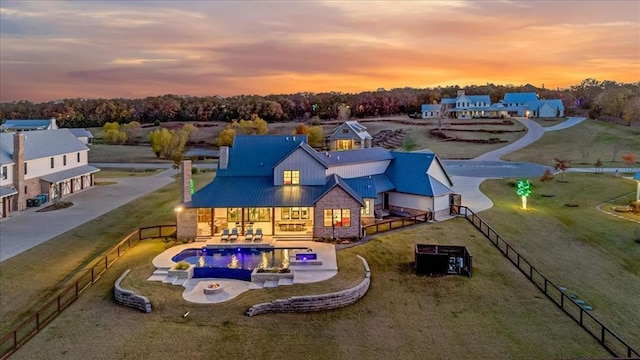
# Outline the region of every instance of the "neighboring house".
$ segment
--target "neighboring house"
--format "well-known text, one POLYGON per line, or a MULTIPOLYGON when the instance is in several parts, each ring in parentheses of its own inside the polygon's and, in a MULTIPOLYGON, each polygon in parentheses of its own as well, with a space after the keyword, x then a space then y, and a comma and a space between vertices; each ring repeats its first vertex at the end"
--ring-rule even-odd
POLYGON ((536 93, 532 92, 523 92, 519 93, 505 93, 503 100, 501 102, 506 108, 509 115, 512 116, 528 117, 532 116, 533 110, 528 107, 530 106, 537 107, 538 97, 536 93))
POLYGON ((530 111, 529 115, 530 117, 547 118, 560 117, 564 117, 564 106, 561 99, 552 99, 548 100, 539 100, 528 102, 525 107, 530 111))
POLYGON ((7 119, 0 127, 0 131, 5 132, 19 132, 23 131, 46 130, 51 130, 58 129, 55 117, 50 119, 7 119))
POLYGON ((42 131, 5 133, 0 133, 0 161, 1 171, 0 184, 1 212, 0 217, 5 217, 11 212, 24 210, 27 206, 27 199, 31 199, 40 194, 46 194, 48 199, 53 199, 58 195, 62 197, 85 189, 94 185, 94 175, 99 169, 88 165, 88 154, 89 148, 80 141, 67 129, 57 129, 42 131))
POLYGON ((504 107, 499 104, 491 104, 489 95, 466 95, 464 90, 458 90, 456 99, 448 98, 441 99, 441 105, 449 118, 463 119, 500 117, 506 115, 504 107))
POLYGON ((83 144, 88 145, 92 145, 94 137, 92 133, 89 131, 83 128, 69 128, 69 129, 83 144))
POLYGON ((422 104, 421 107, 422 118, 427 119, 440 118, 443 114, 442 112, 443 106, 442 104, 422 104))
POLYGON ((217 174, 213 181, 191 196, 189 190, 190 162, 183 163, 183 202, 177 216, 178 238, 185 239, 220 235, 223 229, 238 228, 241 236, 250 225, 254 229, 261 228, 264 234, 280 239, 301 238, 361 237, 363 219, 373 220, 376 209, 430 211, 437 218, 449 213, 449 198, 453 184, 437 156, 432 151, 410 152, 391 151, 378 147, 326 152, 318 152, 308 145, 306 136, 264 135, 236 135, 232 147, 221 147, 217 174))
POLYGON ((335 129, 328 138, 330 150, 348 150, 362 148, 368 148, 372 146, 372 136, 366 131, 366 127, 355 121, 346 121, 335 129))

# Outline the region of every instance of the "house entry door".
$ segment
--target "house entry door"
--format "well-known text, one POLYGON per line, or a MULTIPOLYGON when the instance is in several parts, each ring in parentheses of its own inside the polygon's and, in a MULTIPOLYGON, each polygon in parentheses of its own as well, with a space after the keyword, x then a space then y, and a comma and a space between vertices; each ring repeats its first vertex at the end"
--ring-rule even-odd
POLYGON ((388 210, 389 208, 389 194, 387 193, 383 193, 383 209, 388 210))

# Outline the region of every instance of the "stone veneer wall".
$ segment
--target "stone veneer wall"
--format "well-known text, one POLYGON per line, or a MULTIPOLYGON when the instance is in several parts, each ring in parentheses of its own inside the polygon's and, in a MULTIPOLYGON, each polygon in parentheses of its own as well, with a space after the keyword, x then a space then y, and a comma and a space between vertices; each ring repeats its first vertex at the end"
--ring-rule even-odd
POLYGON ((335 234, 335 238, 352 238, 350 237, 361 238, 361 233, 360 220, 361 205, 346 192, 341 188, 335 187, 317 201, 314 210, 314 237, 319 238, 331 238, 335 234), (345 209, 347 208, 351 210, 351 225, 348 227, 340 227, 324 226, 324 209, 345 209))
POLYGON ((194 239, 197 237, 197 208, 184 208, 179 212, 177 214, 177 239, 181 240, 185 240, 194 239))
POLYGON ((137 294, 133 291, 123 289, 120 285, 121 281, 126 277, 131 270, 127 269, 118 279, 115 283, 114 292, 115 301, 119 304, 137 309, 149 314, 152 310, 151 304, 147 297, 143 296, 137 294))
POLYGON ((253 316, 268 313, 290 313, 307 312, 324 311, 347 306, 353 304, 364 296, 368 290, 370 285, 370 269, 367 262, 363 257, 356 255, 363 263, 365 270, 365 276, 363 280, 353 288, 337 292, 323 294, 303 296, 296 296, 284 299, 280 299, 265 303, 256 304, 247 310, 246 315, 253 316))

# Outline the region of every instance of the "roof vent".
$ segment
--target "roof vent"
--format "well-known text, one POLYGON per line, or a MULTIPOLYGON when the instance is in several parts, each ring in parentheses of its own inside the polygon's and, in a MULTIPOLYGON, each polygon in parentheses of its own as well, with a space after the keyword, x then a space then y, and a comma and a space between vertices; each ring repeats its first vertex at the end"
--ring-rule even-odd
POLYGON ((330 152, 326 151, 325 154, 328 158, 329 157, 329 153, 330 152))
POLYGON ((285 137, 285 140, 288 141, 289 141, 289 137, 285 137))
POLYGON ((296 140, 295 135, 294 137, 293 135, 292 139, 295 143, 296 140))
POLYGON ((340 160, 340 156, 338 155, 336 159, 337 159, 338 162, 340 160))

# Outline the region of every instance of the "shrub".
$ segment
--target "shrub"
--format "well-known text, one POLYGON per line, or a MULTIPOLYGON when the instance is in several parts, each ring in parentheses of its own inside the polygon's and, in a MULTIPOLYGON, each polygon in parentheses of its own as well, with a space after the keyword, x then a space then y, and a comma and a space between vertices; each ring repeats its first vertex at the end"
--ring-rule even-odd
POLYGON ((185 270, 189 268, 190 264, 184 261, 180 261, 175 265, 174 269, 179 270, 185 270))
POLYGON ((199 169, 196 167, 192 167, 191 170, 192 175, 198 174, 199 173, 199 169))

